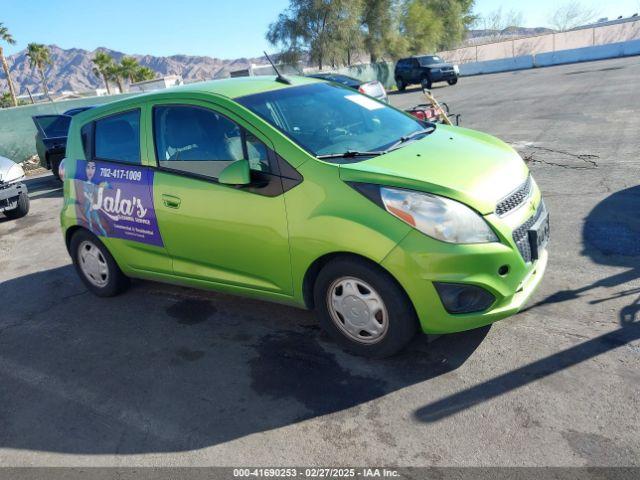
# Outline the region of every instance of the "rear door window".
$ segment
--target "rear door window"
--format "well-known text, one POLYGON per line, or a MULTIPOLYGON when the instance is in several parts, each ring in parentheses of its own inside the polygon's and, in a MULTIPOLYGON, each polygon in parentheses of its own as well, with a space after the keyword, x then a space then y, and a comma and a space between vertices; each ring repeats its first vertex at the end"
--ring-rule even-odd
POLYGON ((108 160, 133 164, 141 164, 140 151, 140 110, 133 110, 123 113, 109 116, 95 121, 94 126, 94 146, 95 158, 99 160, 108 160))

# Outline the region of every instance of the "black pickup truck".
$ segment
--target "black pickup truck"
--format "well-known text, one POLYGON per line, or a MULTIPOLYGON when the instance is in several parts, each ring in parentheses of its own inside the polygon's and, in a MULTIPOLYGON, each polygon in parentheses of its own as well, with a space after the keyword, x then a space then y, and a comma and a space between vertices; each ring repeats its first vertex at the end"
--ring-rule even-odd
POLYGON ((423 88, 430 89, 433 83, 446 81, 450 85, 457 84, 459 72, 457 66, 444 62, 438 55, 424 55, 400 59, 396 63, 394 75, 398 90, 404 91, 408 85, 417 84, 421 84, 423 88))
POLYGON ((61 161, 65 156, 67 136, 70 123, 73 116, 94 107, 89 106, 71 109, 66 111, 60 115, 42 115, 31 117, 36 126, 37 132, 35 136, 36 148, 42 166, 51 170, 54 176, 59 178, 59 166, 61 161))

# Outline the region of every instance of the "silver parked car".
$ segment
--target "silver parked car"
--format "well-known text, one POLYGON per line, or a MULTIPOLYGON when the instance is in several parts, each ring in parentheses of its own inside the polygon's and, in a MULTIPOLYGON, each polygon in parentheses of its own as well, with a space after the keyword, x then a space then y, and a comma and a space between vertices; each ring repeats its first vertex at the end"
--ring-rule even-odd
POLYGON ((5 157, 0 156, 0 211, 6 216, 11 219, 15 219, 23 217, 29 212, 29 201, 27 188, 22 181, 25 176, 24 170, 20 165, 5 157))
POLYGON ((364 82, 358 79, 341 74, 331 73, 317 73, 315 74, 306 75, 309 77, 321 79, 337 83, 353 89, 384 102, 388 103, 388 99, 386 91, 381 82, 377 81, 372 81, 364 82))

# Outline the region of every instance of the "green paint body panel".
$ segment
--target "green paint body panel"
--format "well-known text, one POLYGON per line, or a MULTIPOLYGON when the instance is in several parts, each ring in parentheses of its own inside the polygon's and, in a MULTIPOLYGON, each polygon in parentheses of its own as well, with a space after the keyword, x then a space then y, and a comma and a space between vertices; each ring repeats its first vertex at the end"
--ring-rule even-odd
POLYGON ((61 222, 64 233, 79 226, 75 211, 76 194, 72 180, 78 160, 85 160, 80 134, 82 125, 106 115, 135 108, 141 109, 141 165, 156 169, 152 122, 152 106, 170 104, 188 104, 216 110, 246 129, 297 170, 304 180, 278 196, 259 195, 234 186, 155 169, 153 185, 153 203, 164 247, 101 236, 102 240, 126 275, 250 296, 305 307, 304 280, 313 263, 329 255, 352 254, 371 260, 389 272, 404 289, 416 310, 423 332, 438 333, 461 331, 490 323, 517 312, 540 282, 548 259, 545 251, 535 263, 524 263, 512 239, 513 230, 530 218, 542 199, 536 183, 528 205, 501 219, 493 213, 497 202, 525 180, 529 172, 515 151, 500 140, 472 130, 438 125, 435 133, 392 152, 365 161, 340 165, 318 160, 265 121, 234 101, 235 97, 317 82, 306 78, 294 78, 292 86, 275 82, 272 76, 201 83, 133 97, 81 113, 72 119, 65 163, 64 199, 61 222), (501 242, 470 245, 451 244, 432 239, 394 217, 346 183, 352 181, 394 186, 432 193, 456 199, 479 212, 493 228, 501 242), (433 281, 475 284, 489 290, 497 299, 488 311, 476 314, 450 315, 444 308, 433 285, 433 281), (501 265, 509 265, 509 274, 500 277, 497 272, 501 265))

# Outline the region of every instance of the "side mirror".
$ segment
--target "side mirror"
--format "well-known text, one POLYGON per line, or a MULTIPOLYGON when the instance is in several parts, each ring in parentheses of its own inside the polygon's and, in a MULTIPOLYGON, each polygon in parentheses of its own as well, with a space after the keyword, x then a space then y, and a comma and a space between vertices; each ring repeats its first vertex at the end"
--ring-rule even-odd
POLYGON ((218 180, 219 184, 238 185, 246 185, 250 183, 250 169, 248 160, 244 159, 240 159, 233 162, 223 169, 220 173, 218 180))

